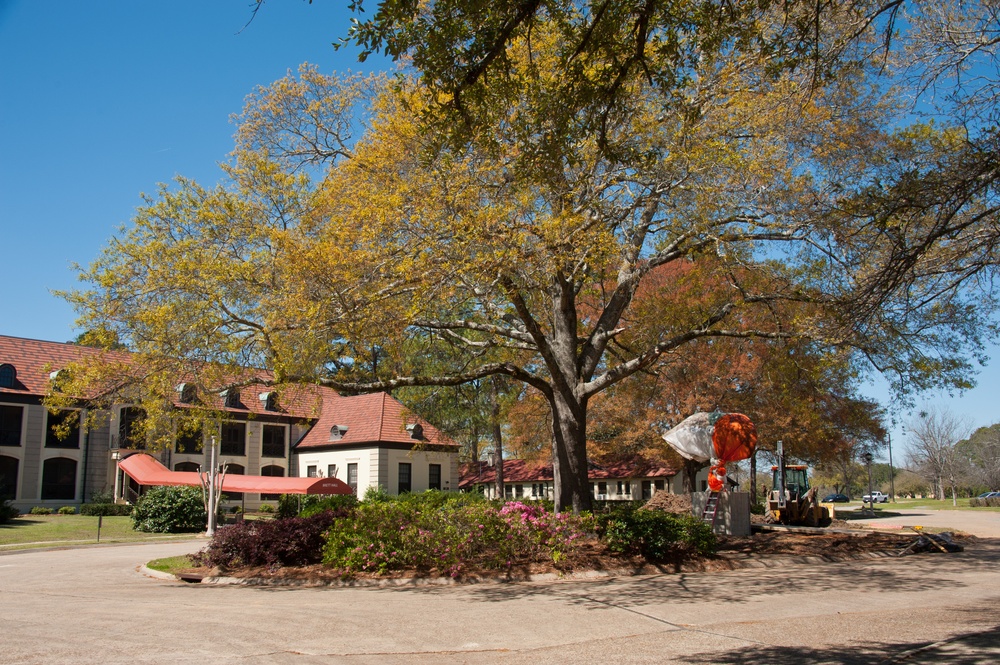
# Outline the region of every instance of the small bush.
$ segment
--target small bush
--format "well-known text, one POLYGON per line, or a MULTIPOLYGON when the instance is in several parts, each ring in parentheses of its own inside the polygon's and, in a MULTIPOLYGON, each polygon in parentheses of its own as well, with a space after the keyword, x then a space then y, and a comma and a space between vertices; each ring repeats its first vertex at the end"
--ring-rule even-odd
POLYGON ((392 502, 400 497, 393 497, 383 486, 369 486, 366 490, 362 499, 365 503, 392 502))
POLYGON ((51 515, 53 511, 51 508, 39 506, 31 507, 30 514, 35 515, 51 515))
POLYGON ((221 527, 217 530, 210 544, 196 556, 198 564, 212 567, 266 566, 271 567, 315 564, 321 560, 323 551, 323 534, 340 515, 332 511, 324 511, 309 517, 293 517, 284 519, 245 521, 221 527))
POLYGON ((3 524, 20 516, 20 512, 17 508, 13 507, 8 499, 0 500, 0 524, 3 524))
POLYGON ((358 498, 354 495, 321 495, 281 494, 278 501, 277 517, 283 519, 291 517, 313 515, 326 510, 338 511, 343 508, 352 508, 358 504, 358 498))
POLYGON ((94 502, 81 505, 80 510, 80 515, 91 516, 126 516, 131 515, 132 510, 132 506, 124 504, 104 503, 100 503, 94 502))
POLYGON ((242 507, 240 506, 232 506, 229 510, 230 513, 234 515, 241 514, 242 512, 242 507))
POLYGON ((57 513, 61 515, 71 515, 76 514, 77 511, 75 507, 71 506, 63 506, 58 509, 57 513))
POLYGON ((350 512, 359 504, 358 500, 356 496, 352 494, 346 495, 304 495, 302 502, 302 508, 297 516, 306 517, 327 511, 331 511, 339 513, 342 511, 350 512))
POLYGON ((263 513, 270 514, 275 512, 275 507, 270 504, 263 504, 259 506, 258 511, 259 513, 263 513))
POLYGON ((623 554, 638 554, 651 561, 663 562, 670 561, 692 554, 706 555, 715 551, 716 539, 710 527, 691 515, 679 515, 660 511, 642 510, 620 510, 598 517, 598 532, 612 552, 623 554))
POLYGON ((105 488, 91 495, 89 503, 98 504, 113 504, 115 502, 112 489, 105 488))
POLYGON ((135 530, 146 532, 168 533, 200 531, 206 527, 206 515, 203 502, 202 489, 195 487, 170 486, 152 488, 142 495, 132 511, 133 526, 135 530))
POLYGON ((992 498, 970 498, 970 507, 1000 507, 1000 498, 990 497, 992 498))

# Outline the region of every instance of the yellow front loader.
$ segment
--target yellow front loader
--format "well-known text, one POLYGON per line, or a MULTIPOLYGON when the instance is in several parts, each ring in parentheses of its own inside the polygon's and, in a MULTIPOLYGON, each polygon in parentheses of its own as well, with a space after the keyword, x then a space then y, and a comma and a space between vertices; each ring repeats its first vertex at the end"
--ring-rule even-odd
POLYGON ((769 496, 768 507, 773 518, 776 522, 787 525, 827 527, 832 522, 829 510, 818 502, 816 488, 809 488, 806 465, 772 466, 773 489, 769 496))

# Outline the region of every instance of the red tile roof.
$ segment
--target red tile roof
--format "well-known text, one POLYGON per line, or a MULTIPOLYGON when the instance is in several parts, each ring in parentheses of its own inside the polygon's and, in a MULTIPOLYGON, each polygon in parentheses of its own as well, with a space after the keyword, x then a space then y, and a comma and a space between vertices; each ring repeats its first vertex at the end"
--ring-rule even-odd
MULTIPOLYGON (((299 444, 297 448, 310 448, 361 443, 387 442, 413 444, 417 443, 458 447, 455 443, 430 424, 408 412, 401 403, 384 393, 342 397, 334 389, 317 385, 294 385, 282 387, 277 399, 278 411, 268 411, 258 395, 275 389, 263 384, 253 384, 238 387, 241 399, 238 407, 226 408, 227 412, 236 414, 277 415, 318 421, 299 444), (335 425, 346 426, 348 430, 339 441, 330 442, 330 428, 335 425), (406 428, 407 424, 420 424, 424 436, 419 441, 412 438, 406 428)), ((17 374, 14 388, 0 388, 0 394, 9 393, 43 397, 49 389, 49 374, 75 361, 104 353, 98 349, 72 344, 26 339, 0 335, 0 364, 12 364, 17 374)), ((199 395, 200 399, 209 399, 214 407, 223 408, 223 399, 217 395, 199 395)), ((116 360, 129 360, 129 354, 122 352, 111 352, 116 360)), ((270 373, 262 370, 257 373, 263 378, 268 378, 270 373)), ((178 401, 175 405, 184 409, 184 404, 178 401)))
MULTIPOLYGON (((678 470, 668 464, 653 462, 638 459, 631 462, 624 462, 612 465, 602 465, 592 464, 588 473, 588 479, 594 480, 648 478, 670 478, 677 474, 678 470)), ((509 459, 503 461, 504 482, 529 482, 552 481, 554 477, 552 463, 527 461, 516 459, 509 459)), ((460 477, 460 488, 468 488, 477 484, 491 484, 495 482, 496 468, 485 463, 472 462, 462 467, 460 477)))
POLYGON ((441 445, 457 448, 457 444, 443 434, 436 428, 408 411, 404 405, 385 393, 376 393, 353 396, 340 396, 335 394, 324 396, 321 416, 316 424, 297 445, 297 450, 343 446, 374 442, 390 442, 408 444, 441 445), (411 437, 411 432, 407 430, 407 425, 419 424, 422 429, 422 438, 418 440, 411 437), (348 428, 339 439, 331 440, 331 429, 335 426, 348 428))
MULTIPOLYGON (((7 393, 44 397, 49 389, 51 372, 64 368, 74 362, 103 355, 117 362, 130 362, 131 354, 120 351, 109 352, 94 348, 73 344, 20 338, 0 335, 0 364, 12 364, 16 371, 16 379, 14 388, 0 388, 0 394, 7 393)), ((264 384, 251 384, 236 388, 240 393, 240 406, 225 409, 232 413, 279 414, 305 418, 316 418, 325 392, 337 393, 331 389, 319 386, 293 386, 284 390, 284 394, 278 394, 278 411, 268 411, 258 395, 275 389, 264 384)), ((222 397, 216 394, 197 396, 209 406, 220 408, 224 406, 222 397)), ((268 379, 271 375, 267 370, 256 370, 260 378, 268 379)), ((184 408, 184 403, 177 400, 174 405, 184 408)))
POLYGON ((48 391, 50 373, 88 356, 95 356, 102 352, 97 349, 71 344, 4 336, 0 335, 0 365, 7 364, 13 365, 16 371, 16 380, 13 388, 0 387, 0 393, 11 393, 42 396, 48 391))

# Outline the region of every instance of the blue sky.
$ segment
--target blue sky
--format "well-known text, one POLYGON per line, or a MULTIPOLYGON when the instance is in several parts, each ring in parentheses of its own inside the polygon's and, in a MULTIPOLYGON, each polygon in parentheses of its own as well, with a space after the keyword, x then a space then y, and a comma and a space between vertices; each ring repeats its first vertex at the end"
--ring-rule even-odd
MULTIPOLYGON (((377 58, 360 65, 353 50, 335 51, 330 44, 346 32, 349 17, 346 0, 271 0, 249 25, 252 0, 173 0, 166 2, 110 0, 88 3, 65 0, 0 0, 0 245, 6 277, 0 293, 0 334, 59 341, 75 337, 73 309, 50 292, 77 286, 72 264, 88 265, 121 225, 127 223, 140 202, 140 192, 154 192, 157 184, 183 175, 210 186, 222 176, 217 165, 232 150, 231 114, 239 112, 244 98, 258 85, 266 85, 307 60, 324 70, 357 71, 391 65, 377 58)), ((1000 370, 990 366, 980 377, 980 387, 960 397, 929 396, 929 402, 942 404, 981 427, 1000 420, 996 407, 1000 393, 1000 370)), ((870 392, 881 400, 887 397, 883 388, 874 385, 870 392)), ((898 427, 893 441, 903 439, 898 427)))

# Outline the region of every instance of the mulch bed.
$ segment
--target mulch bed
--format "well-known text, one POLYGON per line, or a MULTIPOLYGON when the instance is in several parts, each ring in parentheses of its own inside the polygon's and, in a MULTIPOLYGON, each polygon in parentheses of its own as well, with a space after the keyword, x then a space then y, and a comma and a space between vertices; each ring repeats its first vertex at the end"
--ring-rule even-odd
MULTIPOLYGON (((883 533, 856 529, 854 533, 803 533, 787 531, 768 531, 756 533, 748 537, 720 537, 717 554, 654 565, 639 557, 627 557, 613 554, 597 539, 587 540, 562 558, 557 565, 550 562, 516 564, 506 571, 466 569, 456 581, 467 582, 494 580, 526 580, 538 575, 565 575, 587 573, 626 574, 651 574, 663 572, 702 572, 731 570, 750 560, 764 561, 789 557, 820 557, 827 560, 856 558, 871 554, 898 552, 918 536, 907 532, 883 533)), ((341 571, 319 565, 271 569, 260 567, 227 571, 221 570, 193 569, 189 572, 211 577, 224 576, 258 580, 270 584, 309 585, 325 585, 351 581, 366 582, 414 580, 438 580, 447 576, 436 570, 398 570, 385 575, 357 573, 345 574, 341 571)), ((691 514, 690 496, 664 493, 657 494, 642 508, 684 514, 691 514)), ((846 529, 850 523, 836 520, 830 529, 846 529)), ((959 542, 973 540, 969 535, 955 534, 955 540, 959 542)))
MULTIPOLYGON (((746 561, 772 561, 789 557, 818 557, 828 560, 859 558, 870 554, 895 553, 911 542, 901 534, 867 533, 863 535, 832 533, 806 535, 788 532, 765 532, 746 537, 720 537, 716 556, 694 558, 655 565, 647 562, 640 557, 626 557, 612 554, 596 539, 584 542, 572 553, 564 557, 557 565, 550 562, 516 564, 507 571, 467 569, 454 581, 467 582, 504 580, 521 581, 540 575, 566 576, 575 574, 600 573, 615 575, 724 571, 742 567, 746 561)), ((389 582, 407 580, 439 580, 447 576, 436 570, 398 570, 384 575, 357 573, 348 574, 319 564, 308 566, 271 569, 260 567, 235 570, 192 570, 207 577, 221 576, 260 580, 269 584, 310 585, 326 585, 354 581, 361 583, 389 582)), ((957 535, 955 540, 968 542, 972 537, 957 535)))

